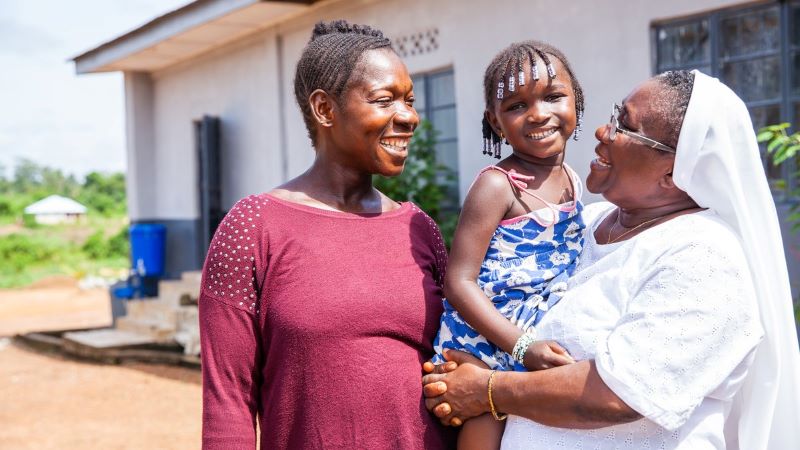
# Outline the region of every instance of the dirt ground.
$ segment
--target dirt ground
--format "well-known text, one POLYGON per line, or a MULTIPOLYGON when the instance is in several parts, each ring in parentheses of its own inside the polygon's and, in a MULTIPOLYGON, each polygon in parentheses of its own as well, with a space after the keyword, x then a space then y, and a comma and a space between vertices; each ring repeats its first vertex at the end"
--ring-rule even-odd
POLYGON ((36 331, 45 331, 90 328, 111 325, 111 313, 109 295, 107 289, 80 289, 74 279, 69 277, 51 277, 26 288, 18 289, 0 289, 0 337, 36 331))
MULTIPOLYGON (((58 354, 35 351, 14 343, 8 338, 0 338, 0 449, 191 449, 200 447, 201 415, 201 377, 198 369, 134 363, 119 365, 105 365, 71 359, 58 354)), ((107 291, 102 289, 81 291, 72 280, 50 280, 30 288, 15 290, 0 290, 0 337, 24 332, 102 326, 110 323, 110 309, 107 291)))

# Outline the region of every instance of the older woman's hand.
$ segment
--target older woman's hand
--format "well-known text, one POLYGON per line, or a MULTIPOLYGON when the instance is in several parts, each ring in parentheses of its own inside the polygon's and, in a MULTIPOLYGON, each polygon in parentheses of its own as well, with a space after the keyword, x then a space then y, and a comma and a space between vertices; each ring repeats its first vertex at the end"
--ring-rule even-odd
POLYGON ((449 350, 443 354, 449 362, 435 367, 425 366, 426 371, 434 372, 423 377, 423 392, 426 398, 425 402, 427 409, 433 412, 444 425, 460 425, 463 421, 489 411, 487 389, 490 372, 480 360, 464 352, 449 350))

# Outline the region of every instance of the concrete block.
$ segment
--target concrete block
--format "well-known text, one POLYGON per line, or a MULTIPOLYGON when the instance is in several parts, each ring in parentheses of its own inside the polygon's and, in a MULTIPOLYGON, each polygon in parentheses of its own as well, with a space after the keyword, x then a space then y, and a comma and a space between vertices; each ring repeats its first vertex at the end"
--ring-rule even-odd
POLYGON ((177 314, 178 322, 177 331, 175 335, 175 340, 184 347, 184 354, 189 355, 199 355, 200 351, 199 316, 197 306, 187 306, 179 309, 177 314))
POLYGON ((196 304, 199 293, 200 287, 199 283, 190 282, 181 280, 164 280, 159 283, 159 300, 167 303, 176 307, 187 304, 196 304))
POLYGON ((161 343, 171 343, 176 342, 174 338, 176 330, 175 325, 158 320, 142 319, 136 319, 127 316, 119 318, 115 328, 120 331, 125 331, 141 335, 149 336, 154 342, 161 343))

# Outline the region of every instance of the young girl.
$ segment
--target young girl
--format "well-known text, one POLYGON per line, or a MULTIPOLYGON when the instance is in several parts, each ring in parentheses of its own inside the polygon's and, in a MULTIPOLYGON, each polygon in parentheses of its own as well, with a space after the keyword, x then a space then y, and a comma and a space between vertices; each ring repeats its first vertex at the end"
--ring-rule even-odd
MULTIPOLYGON (((512 154, 498 163, 483 170, 470 188, 456 230, 445 282, 446 301, 440 330, 435 342, 435 363, 443 362, 443 349, 468 351, 494 370, 539 370, 573 362, 565 350, 553 341, 535 341, 535 326, 546 311, 558 302, 574 269, 583 244, 581 184, 577 176, 564 162, 564 151, 570 136, 577 140, 584 108, 582 90, 565 56, 557 49, 538 41, 514 43, 497 55, 486 70, 484 80, 486 107, 483 121, 484 153, 499 159, 502 141, 511 146, 512 154)), ((493 409, 492 413, 467 421, 459 437, 459 449, 499 448, 503 429, 502 414, 493 409)), ((488 388, 491 402, 491 376, 488 388)))

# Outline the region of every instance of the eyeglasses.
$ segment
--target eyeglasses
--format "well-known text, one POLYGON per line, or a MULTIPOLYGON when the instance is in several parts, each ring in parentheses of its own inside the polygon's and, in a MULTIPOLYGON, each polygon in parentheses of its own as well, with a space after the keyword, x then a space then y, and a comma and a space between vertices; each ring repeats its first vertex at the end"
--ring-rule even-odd
POLYGON ((645 136, 625 129, 620 127, 618 116, 621 110, 621 106, 615 103, 613 106, 609 126, 609 130, 608 139, 613 142, 615 139, 617 133, 622 133, 654 149, 675 154, 676 150, 664 144, 645 136))

